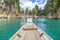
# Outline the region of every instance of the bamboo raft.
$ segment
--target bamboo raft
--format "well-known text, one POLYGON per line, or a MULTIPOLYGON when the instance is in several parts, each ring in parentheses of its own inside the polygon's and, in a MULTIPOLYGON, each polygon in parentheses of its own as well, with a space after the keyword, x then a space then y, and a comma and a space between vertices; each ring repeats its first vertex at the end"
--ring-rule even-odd
POLYGON ((14 35, 14 37, 10 40, 51 40, 47 35, 42 32, 42 30, 41 30, 33 23, 30 25, 27 24, 29 23, 25 24, 21 30, 14 35))

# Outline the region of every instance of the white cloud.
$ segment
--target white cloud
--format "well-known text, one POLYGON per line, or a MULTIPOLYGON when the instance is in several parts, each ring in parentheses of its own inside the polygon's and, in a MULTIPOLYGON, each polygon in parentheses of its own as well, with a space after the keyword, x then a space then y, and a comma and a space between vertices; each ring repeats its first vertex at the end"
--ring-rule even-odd
MULTIPOLYGON (((41 7, 43 10, 45 5, 47 1, 47 0, 46 1, 44 4, 39 4, 39 1, 38 3, 39 0, 35 0, 35 2, 34 2, 27 0, 20 0, 20 4, 21 8, 26 9, 26 8, 31 9, 35 7, 35 5, 38 5, 39 9, 41 7)), ((41 2, 42 1, 40 1, 40 2, 41 2)))

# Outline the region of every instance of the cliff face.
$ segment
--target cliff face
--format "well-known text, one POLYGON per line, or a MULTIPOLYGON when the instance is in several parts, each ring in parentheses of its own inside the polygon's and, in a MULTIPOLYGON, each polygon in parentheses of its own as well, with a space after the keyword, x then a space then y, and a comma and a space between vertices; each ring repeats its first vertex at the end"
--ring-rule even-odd
POLYGON ((60 17, 60 7, 57 12, 58 16, 59 19, 60 17))
POLYGON ((5 0, 0 0, 0 7, 4 7, 5 6, 4 1, 5 0))
POLYGON ((14 4, 12 6, 12 11, 15 11, 13 12, 18 13, 18 7, 17 0, 14 0, 14 4))
POLYGON ((9 13, 10 10, 16 13, 18 12, 17 0, 0 0, 0 7, 5 8, 9 13))

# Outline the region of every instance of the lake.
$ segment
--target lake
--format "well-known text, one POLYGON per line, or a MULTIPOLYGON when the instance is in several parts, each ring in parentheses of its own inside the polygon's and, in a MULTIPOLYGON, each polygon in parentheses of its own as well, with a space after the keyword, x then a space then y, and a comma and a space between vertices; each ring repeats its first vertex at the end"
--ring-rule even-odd
MULTIPOLYGON (((0 40, 8 40, 21 28, 26 22, 26 20, 24 19, 14 19, 10 20, 6 19, 0 19, 0 40)), ((52 39, 56 40, 60 40, 60 19, 54 19, 42 18, 36 18, 38 19, 33 19, 33 21, 37 26, 48 34, 52 39)))
POLYGON ((18 30, 19 29, 27 22, 23 19, 14 19, 10 20, 6 19, 0 19, 0 40, 9 40, 13 35, 14 34, 15 34, 18 30))
POLYGON ((44 31, 54 40, 60 40, 60 19, 54 19, 42 18, 38 18, 33 20, 36 25, 40 27, 38 28, 40 28, 44 31))

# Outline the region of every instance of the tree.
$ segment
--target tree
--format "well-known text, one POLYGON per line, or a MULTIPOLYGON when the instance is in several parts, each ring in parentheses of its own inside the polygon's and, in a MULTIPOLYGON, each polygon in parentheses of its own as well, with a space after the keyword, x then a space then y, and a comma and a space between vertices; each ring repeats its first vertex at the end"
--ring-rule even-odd
POLYGON ((54 12, 56 12, 60 6, 60 0, 55 0, 54 8, 54 12))
POLYGON ((36 15, 40 14, 40 10, 38 6, 36 4, 35 9, 36 15))
POLYGON ((32 15, 32 10, 29 10, 28 13, 30 15, 32 15))
POLYGON ((34 9, 33 7, 32 12, 33 15, 36 14, 35 7, 34 9))
POLYGON ((18 12, 21 12, 20 2, 21 1, 17 0, 18 10, 18 12))
POLYGON ((36 4, 35 8, 32 9, 32 14, 34 15, 35 13, 35 15, 39 14, 39 8, 36 4))
POLYGON ((28 7, 25 11, 26 14, 28 14, 28 7))
POLYGON ((12 0, 8 0, 8 4, 11 5, 15 2, 12 0))
POLYGON ((22 8, 21 13, 24 13, 24 9, 23 10, 22 8))
POLYGON ((14 2, 13 0, 8 0, 7 4, 8 4, 11 11, 12 8, 12 4, 13 6, 14 2))
POLYGON ((50 12, 52 14, 53 13, 54 1, 55 0, 48 0, 46 6, 45 4, 45 9, 44 10, 46 15, 48 15, 50 12))

